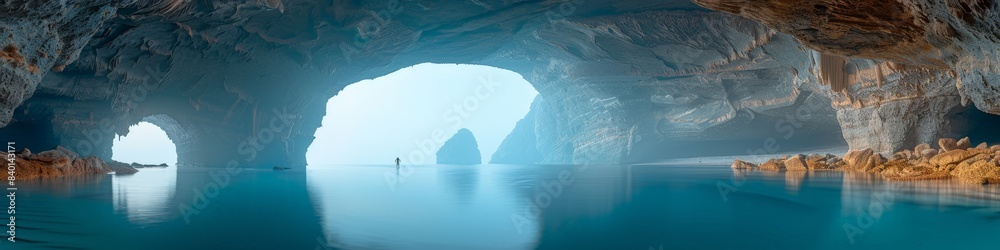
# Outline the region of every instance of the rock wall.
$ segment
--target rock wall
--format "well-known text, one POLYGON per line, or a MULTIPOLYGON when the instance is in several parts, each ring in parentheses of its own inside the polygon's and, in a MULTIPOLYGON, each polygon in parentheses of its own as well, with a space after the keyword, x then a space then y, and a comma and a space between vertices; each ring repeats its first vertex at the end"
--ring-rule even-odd
POLYGON ((989 113, 1000 114, 1000 79, 998 75, 996 51, 1000 48, 1000 29, 995 25, 1000 6, 989 0, 955 1, 905 0, 893 1, 853 1, 819 0, 798 4, 791 4, 778 0, 751 1, 745 0, 693 0, 697 3, 708 8, 752 18, 778 30, 796 37, 805 45, 822 52, 853 57, 876 59, 925 68, 949 70, 955 80, 964 104, 971 102, 978 108, 989 113))
POLYGON ((870 148, 879 153, 892 153, 924 143, 932 144, 940 138, 955 137, 966 134, 968 119, 965 108, 961 105, 959 91, 955 86, 955 77, 947 70, 931 69, 868 59, 843 58, 834 55, 818 55, 817 58, 842 58, 834 60, 827 59, 826 64, 818 63, 817 71, 836 72, 832 73, 817 72, 826 88, 821 93, 831 98, 833 107, 837 110, 837 116, 844 137, 852 149, 861 149, 870 148))
POLYGON ((1000 10, 992 1, 936 1, 914 0, 892 1, 849 1, 822 0, 791 4, 774 0, 756 1, 734 0, 694 0, 699 4, 708 8, 752 18, 780 31, 794 36, 806 46, 823 54, 817 62, 816 74, 826 76, 824 82, 833 90, 826 92, 833 99, 845 137, 853 149, 871 148, 884 153, 912 147, 920 143, 931 143, 942 137, 960 137, 968 128, 967 105, 972 104, 986 113, 1000 114, 997 86, 1000 82, 997 75, 995 51, 999 48, 998 28, 993 25, 1000 10))
POLYGON ((944 135, 961 134, 961 104, 973 103, 984 111, 997 113, 990 53, 995 51, 988 22, 995 8, 992 4, 926 3, 915 1, 875 2, 849 6, 833 0, 784 7, 777 1, 700 0, 699 4, 746 17, 706 10, 688 1, 628 1, 454 2, 402 0, 361 2, 287 1, 111 1, 55 3, 56 7, 36 8, 40 1, 16 1, 2 6, 2 13, 20 13, 0 18, 5 24, 46 23, 65 30, 38 40, 31 30, 9 30, 4 39, 15 41, 61 41, 42 50, 61 53, 27 53, 25 42, 14 42, 26 62, 37 60, 38 74, 7 58, 19 58, 8 49, 1 67, 3 102, 0 114, 0 133, 51 146, 60 145, 110 158, 111 137, 128 132, 128 126, 144 120, 160 125, 177 145, 179 165, 305 166, 304 155, 325 112, 325 102, 349 84, 423 62, 480 64, 513 70, 525 76, 545 100, 544 108, 534 110, 536 146, 543 163, 613 163, 704 154, 722 145, 731 145, 718 153, 757 152, 841 144, 889 151, 944 135), (901 114, 928 113, 914 120, 901 114), (874 59, 825 57, 832 54, 874 59))
POLYGON ((525 117, 516 123, 515 127, 505 138, 491 157, 490 164, 533 164, 542 162, 546 157, 537 148, 539 135, 536 132, 536 128, 540 127, 537 121, 541 119, 538 113, 545 112, 540 109, 546 108, 544 101, 541 97, 536 97, 533 101, 529 110, 525 117))

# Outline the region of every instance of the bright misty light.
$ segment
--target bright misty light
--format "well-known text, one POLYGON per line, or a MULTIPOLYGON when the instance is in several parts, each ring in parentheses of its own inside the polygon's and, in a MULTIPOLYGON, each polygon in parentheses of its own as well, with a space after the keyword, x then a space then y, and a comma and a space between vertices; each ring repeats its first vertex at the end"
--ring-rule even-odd
POLYGON ((521 75, 510 71, 487 66, 425 63, 406 68, 376 79, 362 81, 348 86, 329 101, 326 108, 327 113, 307 153, 307 160, 310 165, 355 164, 392 164, 396 157, 400 157, 404 162, 418 164, 421 156, 425 164, 436 163, 435 153, 442 144, 433 142, 435 132, 442 133, 445 141, 462 128, 470 129, 476 138, 483 162, 487 163, 502 141, 512 130, 517 122, 525 116, 537 92, 521 75))
POLYGON ((171 166, 175 165, 177 160, 176 147, 163 130, 157 126, 147 122, 141 122, 131 127, 128 135, 115 140, 112 148, 113 152, 112 159, 120 162, 127 163, 155 164, 166 163, 171 166))

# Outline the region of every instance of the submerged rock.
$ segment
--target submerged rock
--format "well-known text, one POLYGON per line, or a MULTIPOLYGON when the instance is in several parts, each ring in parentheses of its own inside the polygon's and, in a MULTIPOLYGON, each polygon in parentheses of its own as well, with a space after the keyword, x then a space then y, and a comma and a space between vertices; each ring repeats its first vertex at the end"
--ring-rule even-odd
POLYGON ((107 163, 108 167, 118 175, 124 175, 133 174, 138 172, 138 169, 129 164, 124 163, 116 161, 112 161, 107 163))
POLYGON ((739 160, 734 160, 734 161, 731 167, 733 169, 755 169, 759 167, 755 164, 739 160))
POLYGON ((436 154, 438 164, 481 164, 482 162, 480 152, 478 148, 478 144, 472 132, 467 129, 461 129, 443 144, 436 154))

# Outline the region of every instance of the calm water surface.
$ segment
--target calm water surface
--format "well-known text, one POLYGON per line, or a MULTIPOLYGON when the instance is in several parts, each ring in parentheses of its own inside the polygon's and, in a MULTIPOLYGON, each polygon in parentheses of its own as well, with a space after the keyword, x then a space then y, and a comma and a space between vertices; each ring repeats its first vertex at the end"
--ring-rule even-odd
POLYGON ((833 172, 738 172, 722 166, 539 166, 491 165, 463 166, 433 165, 400 169, 378 166, 312 166, 307 170, 291 171, 249 170, 230 175, 223 169, 143 169, 133 176, 92 176, 59 180, 21 181, 17 199, 18 243, 0 242, 0 249, 535 249, 773 249, 916 248, 921 249, 966 248, 997 249, 1000 232, 1000 188, 945 182, 883 182, 870 175, 833 172))

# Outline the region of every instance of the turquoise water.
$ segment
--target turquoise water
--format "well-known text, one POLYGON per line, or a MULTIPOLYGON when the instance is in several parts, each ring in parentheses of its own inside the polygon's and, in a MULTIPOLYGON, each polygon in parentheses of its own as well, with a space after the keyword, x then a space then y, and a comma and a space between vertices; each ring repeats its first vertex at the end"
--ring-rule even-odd
POLYGON ((245 170, 231 174, 224 169, 144 169, 133 177, 112 175, 21 182, 17 198, 17 243, 2 241, 0 249, 534 249, 870 249, 901 248, 920 249, 967 248, 996 249, 1000 235, 1000 188, 948 182, 883 182, 871 175, 830 172, 735 172, 724 166, 524 166, 502 165, 458 166, 435 165, 400 169, 378 166, 315 166, 300 171, 245 170))

